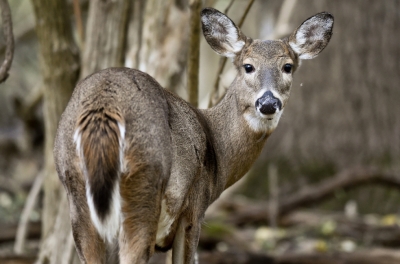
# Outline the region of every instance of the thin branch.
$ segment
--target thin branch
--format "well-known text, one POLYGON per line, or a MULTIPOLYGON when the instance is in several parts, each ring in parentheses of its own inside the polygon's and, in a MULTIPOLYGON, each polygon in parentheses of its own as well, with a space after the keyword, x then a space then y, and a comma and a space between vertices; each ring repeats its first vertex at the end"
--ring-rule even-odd
POLYGON ((30 215, 33 209, 42 186, 45 174, 41 171, 37 176, 31 189, 27 197, 26 202, 23 209, 18 226, 14 248, 14 252, 17 254, 24 254, 24 247, 28 228, 29 220, 30 215))
POLYGON ((228 5, 224 11, 225 14, 227 14, 233 4, 234 0, 231 0, 231 1, 228 5))
POLYGON ((240 20, 237 26, 240 28, 241 28, 247 16, 247 15, 255 0, 250 0, 240 20))
POLYGON ((280 205, 281 213, 284 214, 297 208, 308 205, 315 202, 319 202, 334 195, 335 191, 342 189, 349 189, 373 182, 400 189, 400 177, 397 177, 383 173, 379 170, 375 168, 356 168, 344 171, 313 186, 307 187, 302 189, 298 192, 285 198, 280 205))
POLYGON ((297 0, 284 0, 284 2, 282 3, 278 17, 276 21, 275 28, 274 32, 273 32, 269 38, 270 39, 278 39, 290 33, 289 25, 289 21, 292 16, 293 11, 295 6, 297 2, 297 0))
POLYGON ((12 25, 12 21, 10 8, 7 0, 0 0, 1 15, 2 19, 4 35, 6 39, 6 47, 5 58, 0 68, 0 83, 5 81, 8 78, 9 74, 8 72, 11 67, 12 62, 13 58, 14 48, 14 39, 12 25))
MULTIPOLYGON (((228 58, 224 57, 220 59, 220 62, 218 72, 214 86, 213 90, 212 90, 209 102, 208 107, 211 107, 219 102, 221 98, 219 98, 219 94, 218 94, 220 79, 226 63, 227 59, 228 58)), ((238 24, 239 29, 242 26, 249 11, 254 2, 254 0, 250 0, 238 24)), ((232 4, 231 2, 227 9, 229 10, 231 4, 232 4)))
POLYGON ((269 205, 270 219, 270 227, 276 229, 277 227, 277 221, 279 212, 279 194, 278 173, 277 168, 274 163, 273 165, 272 162, 268 168, 269 185, 270 201, 269 205))
POLYGON ((76 23, 76 26, 79 38, 79 41, 81 45, 84 43, 84 37, 82 21, 81 10, 79 0, 73 0, 73 5, 74 15, 76 23))
MULTIPOLYGON (((279 197, 279 207, 278 216, 281 217, 301 207, 307 206, 314 203, 318 203, 332 197, 337 190, 345 189, 345 190, 372 183, 378 183, 390 187, 400 189, 400 177, 386 174, 375 168, 363 168, 359 167, 343 171, 317 184, 305 187, 293 194, 279 197)), ((235 205, 227 201, 225 207, 235 211, 234 216, 228 221, 233 224, 238 225, 249 224, 259 222, 263 222, 267 223, 270 219, 269 202, 264 202, 250 205, 242 206, 235 208, 235 205)))
POLYGON ((188 56, 187 81, 187 86, 189 98, 189 102, 195 107, 198 107, 198 95, 199 73, 199 62, 200 40, 200 22, 201 0, 192 0, 190 4, 190 13, 191 11, 190 24, 189 49, 188 56))

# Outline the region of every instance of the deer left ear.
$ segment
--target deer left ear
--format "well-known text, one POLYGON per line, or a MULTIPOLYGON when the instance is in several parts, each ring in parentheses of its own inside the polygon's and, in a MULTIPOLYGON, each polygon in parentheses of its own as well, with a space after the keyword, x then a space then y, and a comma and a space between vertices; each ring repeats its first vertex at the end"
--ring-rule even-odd
POLYGON ((331 14, 326 12, 323 12, 311 17, 302 23, 297 29, 289 38, 289 44, 295 53, 297 53, 300 59, 311 59, 315 57, 326 47, 329 42, 332 35, 332 31, 334 22, 334 18, 331 14))
POLYGON ((204 8, 201 13, 201 20, 202 24, 203 34, 206 40, 213 50, 219 54, 223 56, 230 57, 235 57, 243 48, 245 44, 246 37, 242 34, 240 30, 234 23, 234 22, 225 15, 217 10, 212 8, 204 8))

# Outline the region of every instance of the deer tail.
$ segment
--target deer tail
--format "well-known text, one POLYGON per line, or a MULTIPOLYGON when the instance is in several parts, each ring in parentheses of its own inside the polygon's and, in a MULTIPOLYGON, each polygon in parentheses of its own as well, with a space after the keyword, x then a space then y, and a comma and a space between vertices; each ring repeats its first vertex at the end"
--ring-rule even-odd
POLYGON ((119 228, 120 208, 119 179, 120 175, 123 170, 123 154, 125 131, 125 121, 118 108, 108 107, 100 107, 98 108, 85 109, 79 117, 75 130, 74 139, 83 172, 86 182, 86 196, 92 221, 100 234, 103 238, 112 241, 116 234, 119 228))

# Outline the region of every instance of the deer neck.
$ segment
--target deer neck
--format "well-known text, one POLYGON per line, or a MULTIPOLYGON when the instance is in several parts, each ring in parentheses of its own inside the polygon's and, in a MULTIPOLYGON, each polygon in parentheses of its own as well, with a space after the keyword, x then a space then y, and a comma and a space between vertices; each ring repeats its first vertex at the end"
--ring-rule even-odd
POLYGON ((218 166, 219 176, 224 183, 225 189, 232 185, 241 178, 250 168, 259 155, 269 135, 262 133, 257 133, 251 130, 244 117, 245 107, 240 106, 237 99, 236 94, 234 89, 229 89, 227 93, 220 103, 214 107, 206 110, 201 110, 208 124, 213 139, 216 155, 218 162, 218 166))

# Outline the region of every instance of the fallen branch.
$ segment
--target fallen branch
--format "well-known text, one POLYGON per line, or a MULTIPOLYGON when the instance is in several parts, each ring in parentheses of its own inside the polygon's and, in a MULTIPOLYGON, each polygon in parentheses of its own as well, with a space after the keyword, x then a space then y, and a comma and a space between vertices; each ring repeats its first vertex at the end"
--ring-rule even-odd
POLYGON ((14 252, 17 254, 24 254, 24 249, 26 237, 28 229, 29 222, 29 218, 37 200, 37 198, 42 187, 43 182, 45 174, 41 171, 37 176, 31 189, 27 197, 23 210, 21 214, 20 221, 18 226, 14 248, 14 252))
MULTIPOLYGON (((374 183, 385 185, 389 187, 400 189, 400 177, 397 177, 383 173, 375 168, 362 168, 357 168, 346 170, 335 175, 334 176, 314 185, 306 186, 294 194, 283 197, 279 197, 279 216, 282 216, 299 208, 307 206, 311 204, 323 201, 333 196, 336 191, 342 189, 346 190, 367 184, 374 183)), ((228 221, 232 224, 238 225, 260 223, 258 222, 268 223, 270 216, 269 209, 269 203, 265 202, 242 206, 236 205, 231 201, 227 201, 222 206, 226 209, 234 212, 228 221)))

